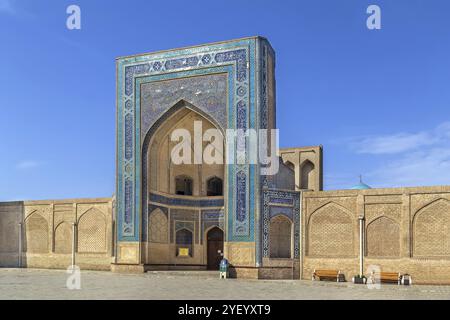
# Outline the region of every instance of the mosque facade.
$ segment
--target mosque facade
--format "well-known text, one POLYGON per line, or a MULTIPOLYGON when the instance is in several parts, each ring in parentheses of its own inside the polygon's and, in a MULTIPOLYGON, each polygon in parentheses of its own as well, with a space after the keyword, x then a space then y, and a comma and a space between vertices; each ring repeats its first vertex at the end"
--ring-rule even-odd
POLYGON ((150 270, 216 270, 221 259, 229 260, 231 277, 267 279, 309 279, 315 269, 340 269, 348 279, 355 275, 368 272, 365 266, 375 266, 387 271, 408 273, 422 283, 450 283, 450 186, 384 189, 372 189, 362 182, 353 189, 323 191, 323 146, 277 149, 277 139, 270 135, 276 128, 276 104, 275 53, 267 39, 259 36, 197 46, 117 58, 116 64, 117 77, 116 192, 112 198, 8 202, 0 203, 0 267, 65 268, 75 262, 80 268, 107 270, 115 272, 144 272, 150 270), (175 155, 189 161, 177 161, 175 155), (215 160, 208 163, 206 154, 215 160))

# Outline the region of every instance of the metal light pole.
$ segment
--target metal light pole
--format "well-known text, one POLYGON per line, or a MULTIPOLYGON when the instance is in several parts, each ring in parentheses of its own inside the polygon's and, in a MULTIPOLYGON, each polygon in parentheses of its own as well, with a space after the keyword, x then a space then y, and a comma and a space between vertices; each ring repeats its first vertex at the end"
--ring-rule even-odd
POLYGON ((359 252, 360 260, 360 269, 359 274, 362 278, 363 274, 363 270, 364 264, 363 266, 364 260, 364 220, 365 220, 364 216, 360 216, 359 219, 359 236, 360 234, 359 241, 359 248, 360 254, 359 252))
POLYGON ((75 260, 76 242, 76 223, 72 223, 72 256, 72 267, 76 266, 75 265, 75 260))
POLYGON ((19 231, 18 248, 18 267, 21 268, 22 268, 22 252, 23 250, 22 245, 23 247, 22 240, 22 233, 23 235, 22 225, 24 224, 20 223, 18 225, 19 231))

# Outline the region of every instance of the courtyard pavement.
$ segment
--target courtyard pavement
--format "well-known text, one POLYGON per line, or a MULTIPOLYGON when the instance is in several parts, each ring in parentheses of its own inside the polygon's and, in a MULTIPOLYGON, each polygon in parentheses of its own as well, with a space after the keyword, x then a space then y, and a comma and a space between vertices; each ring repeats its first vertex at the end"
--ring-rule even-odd
POLYGON ((355 285, 351 283, 318 282, 291 280, 255 280, 219 279, 212 272, 197 273, 155 272, 143 274, 116 274, 108 272, 81 271, 81 290, 69 290, 66 285, 69 274, 62 270, 4 269, 0 269, 0 299, 5 300, 23 299, 28 300, 42 299, 46 300, 53 299, 63 300, 70 299, 91 299, 95 300, 124 299, 181 300, 261 300, 284 299, 294 300, 305 299, 371 299, 450 299, 450 286, 430 286, 414 285, 410 287, 391 285, 382 285, 380 289, 369 289, 363 285, 355 285))

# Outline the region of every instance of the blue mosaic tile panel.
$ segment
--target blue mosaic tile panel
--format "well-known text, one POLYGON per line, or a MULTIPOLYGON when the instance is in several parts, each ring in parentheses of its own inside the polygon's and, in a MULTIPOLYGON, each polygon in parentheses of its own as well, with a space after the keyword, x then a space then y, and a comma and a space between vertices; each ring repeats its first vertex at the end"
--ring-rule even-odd
POLYGON ((162 195, 158 194, 150 193, 149 201, 158 203, 170 206, 178 206, 201 207, 220 207, 224 206, 224 199, 212 199, 208 200, 204 199, 185 199, 166 197, 162 195))
POLYGON ((213 227, 217 227, 221 229, 223 232, 225 229, 225 221, 224 210, 202 210, 202 228, 203 232, 201 233, 201 237, 200 239, 202 245, 203 241, 203 236, 206 235, 207 230, 213 227))
POLYGON ((125 204, 124 225, 124 231, 130 232, 132 231, 133 223, 133 215, 132 200, 133 196, 132 181, 128 179, 125 182, 125 188, 124 192, 125 196, 125 204))
POLYGON ((141 134, 142 140, 153 125, 163 114, 181 100, 188 102, 212 117, 222 130, 228 128, 227 123, 226 114, 228 97, 227 94, 227 74, 222 73, 220 74, 213 74, 161 81, 154 81, 141 84, 141 134))
POLYGON ((241 82, 247 79, 247 53, 245 49, 239 49, 241 50, 236 50, 232 51, 217 53, 215 56, 215 61, 218 62, 223 62, 236 61, 237 77, 237 81, 241 82))
POLYGON ((270 221, 273 216, 280 214, 287 216, 294 224, 294 250, 293 255, 294 259, 298 259, 300 256, 300 249, 299 245, 300 237, 300 192, 294 191, 267 190, 263 190, 262 203, 262 243, 259 245, 263 252, 256 258, 259 258, 259 263, 262 263, 261 257, 269 257, 270 237, 270 221), (285 200, 289 199, 292 203, 292 207, 285 207, 274 205, 274 199, 281 199, 285 200))
POLYGON ((130 160, 133 156, 133 118, 131 114, 127 114, 125 117, 125 158, 126 160, 130 160))
POLYGON ((283 215, 287 217, 292 221, 293 219, 293 208, 276 206, 270 206, 269 211, 269 219, 270 219, 277 215, 283 215))
MULTIPOLYGON (((203 70, 207 64, 215 67, 224 66, 231 66, 234 70, 227 73, 228 98, 226 102, 230 109, 226 114, 226 121, 220 119, 220 115, 212 115, 213 108, 222 109, 216 105, 223 103, 213 99, 208 99, 210 115, 221 125, 225 123, 224 128, 236 128, 238 121, 240 126, 248 128, 255 128, 258 116, 256 112, 255 101, 255 77, 256 71, 255 49, 256 43, 261 39, 253 38, 151 54, 121 58, 118 62, 118 115, 117 119, 118 135, 117 189, 118 235, 118 241, 139 241, 139 229, 142 228, 141 213, 142 202, 147 206, 146 195, 142 195, 141 184, 141 147, 142 132, 146 132, 151 125, 152 119, 147 123, 140 118, 148 112, 141 113, 141 100, 144 96, 136 93, 139 88, 134 87, 139 78, 154 75, 163 75, 167 81, 177 72, 198 71, 203 70)), ((238 170, 234 168, 228 172, 228 184, 230 189, 227 198, 227 210, 239 212, 240 221, 234 226, 236 216, 232 214, 228 215, 229 223, 232 227, 227 238, 232 241, 253 241, 254 207, 256 194, 254 170, 245 165, 238 170), (237 201, 237 180, 242 179, 235 174, 240 170, 245 175, 246 191, 246 199, 237 201)))

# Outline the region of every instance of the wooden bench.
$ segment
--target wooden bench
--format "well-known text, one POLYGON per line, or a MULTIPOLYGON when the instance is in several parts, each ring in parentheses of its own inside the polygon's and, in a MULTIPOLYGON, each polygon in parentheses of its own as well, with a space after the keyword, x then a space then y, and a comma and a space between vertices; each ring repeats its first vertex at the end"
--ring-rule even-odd
MULTIPOLYGON (((402 278, 401 274, 400 273, 392 272, 381 272, 380 271, 379 276, 380 283, 395 283, 399 285, 401 284, 402 278)), ((375 275, 376 275, 374 271, 372 271, 372 272, 369 279, 369 283, 375 284, 375 275)))
POLYGON ((339 282, 344 282, 345 280, 345 275, 340 272, 342 271, 338 270, 319 270, 315 269, 313 273, 312 278, 313 281, 317 280, 321 281, 322 280, 327 280, 339 282))

